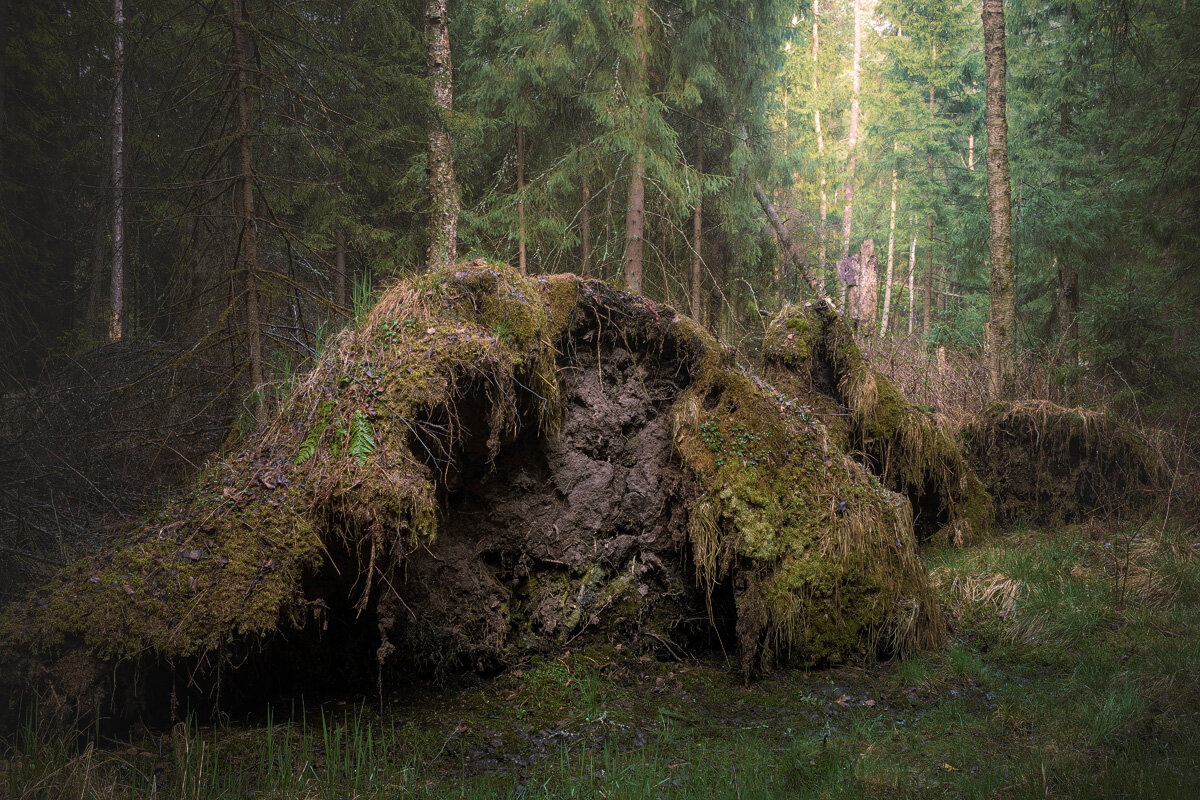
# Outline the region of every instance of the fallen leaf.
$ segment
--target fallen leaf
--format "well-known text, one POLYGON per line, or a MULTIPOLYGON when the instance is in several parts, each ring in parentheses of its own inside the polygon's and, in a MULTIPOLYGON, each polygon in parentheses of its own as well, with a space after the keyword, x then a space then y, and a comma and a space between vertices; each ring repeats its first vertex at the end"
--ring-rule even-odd
POLYGON ((876 701, 872 699, 868 699, 863 703, 867 707, 873 707, 876 705, 876 701))
POLYGON ((948 763, 943 763, 942 768, 947 771, 957 771, 959 770, 948 763))
POLYGON ((848 705, 849 700, 849 696, 847 694, 843 694, 835 700, 837 704, 844 707, 848 705))

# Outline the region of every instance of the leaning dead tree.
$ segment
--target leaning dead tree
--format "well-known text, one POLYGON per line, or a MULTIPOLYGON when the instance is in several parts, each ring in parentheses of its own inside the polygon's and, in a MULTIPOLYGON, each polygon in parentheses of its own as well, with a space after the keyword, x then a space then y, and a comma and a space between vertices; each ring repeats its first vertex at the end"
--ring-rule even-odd
MULTIPOLYGON (((967 544, 990 527, 993 517, 991 499, 951 433, 939 427, 929 415, 912 404, 890 380, 872 368, 855 341, 853 331, 829 298, 786 308, 769 326, 764 344, 763 364, 765 376, 777 387, 822 413, 831 434, 845 451, 865 453, 864 462, 891 490, 907 494, 917 514, 918 531, 923 537, 957 545, 967 544)), ((781 249, 815 293, 819 287, 762 188, 755 184, 755 194, 773 228, 781 249)), ((869 271, 876 269, 873 244, 860 253, 869 271)))

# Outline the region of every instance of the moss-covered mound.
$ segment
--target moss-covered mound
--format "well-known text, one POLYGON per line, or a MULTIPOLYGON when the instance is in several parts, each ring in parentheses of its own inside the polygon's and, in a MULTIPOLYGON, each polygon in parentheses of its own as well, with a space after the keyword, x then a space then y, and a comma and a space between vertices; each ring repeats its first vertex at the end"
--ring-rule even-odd
POLYGON ((1167 488, 1170 473, 1162 458, 1136 430, 1101 411, 1063 407, 1044 400, 1013 403, 991 403, 961 432, 971 460, 995 499, 998 515, 1002 520, 1056 523, 1075 521, 1096 514, 1138 512, 1157 500, 1167 488))
POLYGON ((358 327, 341 332, 274 419, 257 431, 240 452, 208 466, 191 491, 72 566, 0 618, 4 682, 88 713, 104 702, 124 716, 189 693, 345 685, 463 667, 489 669, 587 635, 667 651, 708 644, 738 648, 746 672, 766 665, 835 662, 857 652, 899 652, 936 643, 943 625, 916 552, 911 506, 843 452, 814 413, 735 366, 729 353, 694 323, 671 309, 571 275, 529 280, 501 266, 473 261, 393 286, 358 327))
POLYGON ((864 463, 886 486, 909 497, 916 512, 916 527, 922 537, 958 545, 968 544, 993 523, 992 503, 981 481, 963 455, 955 439, 935 423, 928 414, 913 405, 890 380, 871 368, 841 317, 825 305, 788 306, 770 323, 764 342, 763 364, 765 376, 784 392, 816 411, 844 450, 865 455, 864 463))

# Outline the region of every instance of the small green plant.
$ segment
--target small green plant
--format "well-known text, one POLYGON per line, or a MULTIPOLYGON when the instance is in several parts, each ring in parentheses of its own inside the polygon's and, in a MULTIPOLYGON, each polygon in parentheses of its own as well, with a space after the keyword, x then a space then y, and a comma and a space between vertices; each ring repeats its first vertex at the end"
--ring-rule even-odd
POLYGON ((355 327, 360 327, 367 315, 373 307, 377 298, 370 273, 366 272, 355 278, 352 294, 352 314, 355 327))
POLYGON ((334 405, 333 401, 324 401, 318 405, 317 421, 309 431, 299 448, 296 461, 297 464, 303 464, 314 456, 320 440, 328 428, 334 405))
POLYGON ((511 323, 506 319, 502 319, 497 321, 494 327, 493 332, 496 338, 506 343, 511 344, 513 339, 513 329, 511 323))
POLYGON ((735 457, 745 466, 750 467, 765 463, 769 457, 766 447, 766 435, 750 430, 740 422, 734 422, 730 427, 728 443, 718 421, 709 420, 700 425, 700 438, 714 455, 716 465, 719 469, 735 457))
POLYGON ((373 452, 375 444, 371 424, 365 413, 361 410, 356 410, 350 419, 349 430, 348 452, 351 457, 355 458, 360 466, 364 465, 369 455, 373 452))

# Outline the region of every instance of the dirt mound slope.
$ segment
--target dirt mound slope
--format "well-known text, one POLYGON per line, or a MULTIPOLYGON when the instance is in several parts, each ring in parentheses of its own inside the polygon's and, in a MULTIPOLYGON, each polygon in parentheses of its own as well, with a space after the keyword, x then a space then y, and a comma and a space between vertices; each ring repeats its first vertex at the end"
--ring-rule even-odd
POLYGON ((1047 401, 991 403, 960 433, 973 463, 994 496, 999 518, 1011 522, 1023 521, 1055 524, 1076 521, 1091 515, 1144 510, 1165 492, 1170 480, 1169 467, 1138 431, 1101 411, 1063 407, 1047 401))
POLYGON ((844 453, 815 414, 734 365, 732 355, 693 322, 670 308, 569 275, 527 279, 502 266, 475 260, 389 288, 363 322, 337 336, 274 419, 257 430, 242 450, 208 465, 191 491, 115 537, 96 554, 75 562, 0 619, 4 680, 67 711, 162 709, 178 696, 303 687, 379 682, 458 668, 490 669, 585 636, 670 652, 716 644, 738 651, 746 673, 768 665, 835 662, 860 652, 895 653, 935 644, 944 625, 917 553, 910 503, 844 453))
POLYGON ((929 415, 911 403, 890 379, 870 367, 841 316, 824 306, 790 305, 771 321, 764 341, 763 374, 780 389, 818 414, 843 451, 860 454, 864 464, 890 489, 908 496, 916 512, 915 524, 920 537, 959 546, 969 544, 993 524, 993 507, 987 491, 951 433, 940 428, 929 415))

